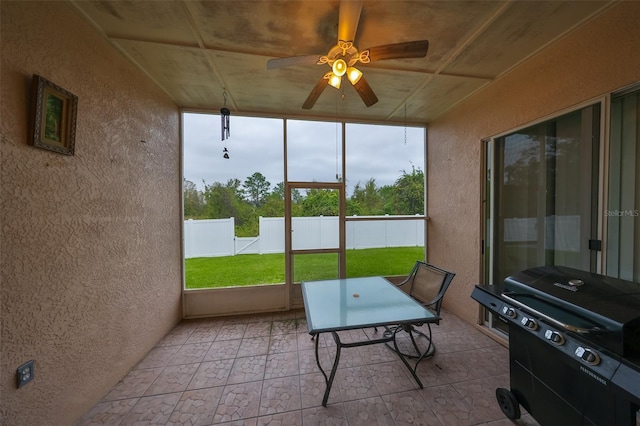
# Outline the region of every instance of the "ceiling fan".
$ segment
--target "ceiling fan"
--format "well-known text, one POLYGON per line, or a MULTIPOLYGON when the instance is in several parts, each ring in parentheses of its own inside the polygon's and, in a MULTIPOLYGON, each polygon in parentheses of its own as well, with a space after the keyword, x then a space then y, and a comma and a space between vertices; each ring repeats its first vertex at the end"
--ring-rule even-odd
POLYGON ((303 109, 311 109, 326 87, 330 85, 337 89, 341 87, 343 75, 351 83, 367 107, 373 105, 378 102, 378 98, 363 76, 362 72, 354 66, 359 62, 365 64, 376 61, 388 59, 413 58, 426 57, 429 45, 428 40, 419 40, 378 46, 359 51, 353 44, 362 9, 363 0, 341 0, 339 12, 338 33, 338 43, 332 47, 326 55, 315 55, 297 56, 272 59, 267 62, 267 69, 273 69, 296 65, 309 64, 328 65, 332 70, 323 75, 314 87, 302 106, 303 109))

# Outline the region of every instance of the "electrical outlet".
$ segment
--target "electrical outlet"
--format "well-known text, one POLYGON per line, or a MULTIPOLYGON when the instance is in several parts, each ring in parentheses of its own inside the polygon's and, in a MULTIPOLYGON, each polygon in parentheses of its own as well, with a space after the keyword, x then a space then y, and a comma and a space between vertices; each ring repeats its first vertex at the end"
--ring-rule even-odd
POLYGON ((17 368, 17 387, 19 388, 25 385, 31 381, 34 377, 34 360, 30 360, 25 363, 17 368))

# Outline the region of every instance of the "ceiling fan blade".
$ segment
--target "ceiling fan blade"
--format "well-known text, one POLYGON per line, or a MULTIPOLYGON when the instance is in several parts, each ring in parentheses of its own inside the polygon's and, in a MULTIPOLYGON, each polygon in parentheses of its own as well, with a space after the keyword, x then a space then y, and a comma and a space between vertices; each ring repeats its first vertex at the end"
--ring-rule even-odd
POLYGON ((362 0, 343 0, 340 2, 338 32, 338 40, 347 41, 354 41, 361 13, 363 2, 362 0))
POLYGON ((366 81, 364 77, 361 77, 357 83, 353 85, 367 107, 371 106, 378 102, 378 99, 372 89, 366 81))
POLYGON ((367 49, 369 52, 369 57, 372 62, 375 61, 389 59, 413 58, 425 57, 428 51, 429 44, 429 40, 419 40, 417 41, 405 42, 401 43, 384 45, 374 47, 367 49))
POLYGON ((296 65, 304 65, 317 64, 320 58, 320 55, 308 55, 304 56, 296 56, 281 58, 271 59, 267 61, 267 70, 281 68, 296 65))
POLYGON ((319 97, 328 85, 327 81, 323 76, 316 84, 302 106, 303 109, 311 109, 315 104, 319 97))

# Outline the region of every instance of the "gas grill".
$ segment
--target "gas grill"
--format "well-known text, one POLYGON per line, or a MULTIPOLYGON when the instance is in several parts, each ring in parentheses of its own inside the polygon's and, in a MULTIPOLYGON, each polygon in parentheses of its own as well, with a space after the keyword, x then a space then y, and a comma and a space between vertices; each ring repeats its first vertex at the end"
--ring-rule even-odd
POLYGON ((522 271, 509 277, 502 283, 494 285, 477 285, 470 296, 509 325, 510 389, 497 388, 496 396, 503 413, 511 419, 519 418, 521 405, 542 425, 639 425, 640 393, 640 284, 564 267, 537 267, 522 271))

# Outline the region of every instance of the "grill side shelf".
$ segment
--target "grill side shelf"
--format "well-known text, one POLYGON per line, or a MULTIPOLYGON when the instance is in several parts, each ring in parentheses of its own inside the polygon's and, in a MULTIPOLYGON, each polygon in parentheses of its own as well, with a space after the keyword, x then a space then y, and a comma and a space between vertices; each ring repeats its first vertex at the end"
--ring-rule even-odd
POLYGON ((494 289, 486 288, 489 286, 484 286, 476 285, 472 292, 471 297, 479 303, 484 306, 491 311, 499 315, 501 309, 504 304, 500 298, 497 295, 490 291, 494 289))

